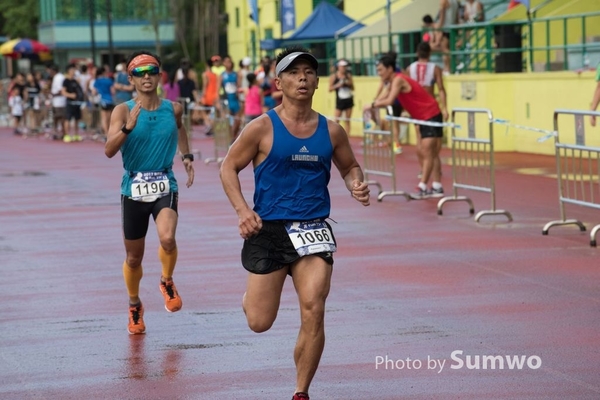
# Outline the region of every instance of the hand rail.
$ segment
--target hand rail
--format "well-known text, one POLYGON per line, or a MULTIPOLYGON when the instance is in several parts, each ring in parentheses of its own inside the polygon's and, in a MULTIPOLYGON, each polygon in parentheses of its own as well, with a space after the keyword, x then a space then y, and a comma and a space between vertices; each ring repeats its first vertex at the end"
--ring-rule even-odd
MULTIPOLYGON (((335 31, 334 35, 335 39, 338 39, 340 35, 348 30, 354 28, 352 27, 356 26, 366 19, 382 11, 386 11, 388 7, 387 3, 386 5, 383 6, 362 17, 347 25, 335 31)), ((401 0, 391 0, 390 5, 390 6, 395 3, 401 0)))

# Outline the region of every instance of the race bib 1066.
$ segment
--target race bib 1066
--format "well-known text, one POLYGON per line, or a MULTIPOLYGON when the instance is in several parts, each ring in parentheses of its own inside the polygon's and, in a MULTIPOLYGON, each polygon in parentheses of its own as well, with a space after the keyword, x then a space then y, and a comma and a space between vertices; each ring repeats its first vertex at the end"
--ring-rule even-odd
POLYGON ((289 222, 285 224, 286 230, 297 252, 301 256, 325 252, 335 252, 337 248, 333 235, 327 223, 322 220, 313 220, 315 221, 295 222, 289 222))
POLYGON ((132 199, 136 201, 145 202, 151 202, 166 195, 170 192, 170 188, 169 179, 166 172, 162 171, 157 172, 137 172, 132 182, 131 187, 132 199))

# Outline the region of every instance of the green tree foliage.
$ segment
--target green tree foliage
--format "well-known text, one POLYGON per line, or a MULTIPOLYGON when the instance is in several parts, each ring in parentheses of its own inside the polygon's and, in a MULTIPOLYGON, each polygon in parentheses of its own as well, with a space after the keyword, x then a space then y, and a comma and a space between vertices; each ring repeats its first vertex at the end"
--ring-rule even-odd
POLYGON ((225 12, 225 0, 171 0, 170 3, 173 17, 175 18, 176 34, 176 38, 183 56, 191 60, 195 63, 201 63, 210 56, 219 52, 221 35, 226 31, 226 25, 224 20, 225 12))
POLYGON ((19 37, 37 39, 37 28, 39 20, 39 0, 0 0, 0 34, 14 38, 19 37))

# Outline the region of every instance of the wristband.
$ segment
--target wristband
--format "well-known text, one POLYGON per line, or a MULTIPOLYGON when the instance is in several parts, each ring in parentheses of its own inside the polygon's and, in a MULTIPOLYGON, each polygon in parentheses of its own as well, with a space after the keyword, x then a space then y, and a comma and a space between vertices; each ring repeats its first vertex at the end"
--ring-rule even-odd
POLYGON ((121 129, 121 133, 122 132, 126 135, 130 134, 131 133, 133 129, 128 129, 126 128, 126 124, 124 124, 121 129))
POLYGON ((182 157, 182 161, 185 161, 183 160, 188 159, 193 162, 194 160, 194 155, 192 154, 184 154, 182 157))

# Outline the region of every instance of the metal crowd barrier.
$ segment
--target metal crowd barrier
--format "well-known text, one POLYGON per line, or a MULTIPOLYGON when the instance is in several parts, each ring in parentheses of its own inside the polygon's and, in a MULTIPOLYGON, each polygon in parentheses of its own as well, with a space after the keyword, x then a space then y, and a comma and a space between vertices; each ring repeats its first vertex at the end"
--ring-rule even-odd
POLYGON ((191 138, 192 132, 192 122, 191 124, 192 113, 191 108, 193 105, 188 98, 182 97, 178 97, 177 99, 180 103, 182 106, 184 111, 183 114, 182 119, 187 132, 189 138, 191 138))
POLYGON ((364 129, 363 142, 363 170, 365 175, 366 183, 377 186, 379 190, 377 201, 381 202, 385 196, 403 196, 408 200, 412 199, 407 192, 397 190, 396 185, 396 168, 395 155, 393 149, 393 140, 391 131, 364 129), (392 191, 384 191, 380 182, 368 179, 372 175, 382 176, 390 178, 392 187, 392 191))
MULTIPOLYGON (((569 110, 556 110, 554 114, 555 144, 555 150, 559 196, 559 203, 561 219, 549 222, 543 227, 542 234, 547 235, 552 226, 577 225, 582 232, 586 231, 585 225, 577 219, 566 219, 565 204, 572 204, 596 209, 600 209, 600 147, 593 147, 586 145, 585 124, 585 117, 595 116, 600 119, 600 112, 569 110), (570 115, 574 117, 574 143, 560 142, 560 133, 558 120, 561 115, 570 115)), ((597 247, 596 236, 600 229, 600 224, 594 227, 590 233, 590 246, 597 247)))
POLYGON ((469 213, 474 215, 474 208, 473 201, 468 197, 458 195, 458 189, 464 189, 489 193, 491 198, 491 209, 481 211, 474 217, 477 223, 484 215, 504 215, 512 222, 512 216, 510 212, 496 209, 495 166, 494 160, 493 125, 494 120, 491 110, 475 108, 454 108, 452 112, 452 171, 453 183, 452 196, 443 197, 437 204, 437 214, 442 216, 444 203, 462 201, 469 203, 469 213), (455 124, 456 116, 460 113, 466 113, 467 121, 467 137, 458 137, 455 132, 459 126, 455 124), (476 114, 481 114, 487 117, 486 123, 488 127, 486 135, 482 137, 476 133, 476 114))
POLYGON ((223 160, 228 151, 232 141, 231 130, 230 125, 229 118, 225 117, 226 118, 216 118, 213 120, 213 124, 212 128, 214 140, 214 156, 210 158, 207 158, 204 160, 206 164, 213 162, 219 163, 220 164, 223 160))

